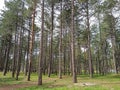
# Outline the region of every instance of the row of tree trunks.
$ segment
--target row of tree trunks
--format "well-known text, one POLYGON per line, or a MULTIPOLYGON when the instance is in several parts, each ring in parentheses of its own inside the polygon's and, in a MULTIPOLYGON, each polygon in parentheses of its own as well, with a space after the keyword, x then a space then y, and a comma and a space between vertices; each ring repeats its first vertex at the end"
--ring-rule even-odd
POLYGON ((11 34, 7 34, 6 38, 7 42, 5 53, 5 55, 4 60, 5 58, 4 68, 3 75, 5 76, 7 72, 8 67, 8 63, 10 59, 9 60, 10 56, 9 57, 11 45, 12 35, 11 34))
MULTIPOLYGON (((21 68, 25 73, 25 75, 28 75, 28 81, 30 81, 30 76, 33 68, 34 68, 36 72, 38 68, 38 85, 42 85, 42 73, 46 74, 47 73, 49 78, 51 74, 56 74, 61 80, 62 78, 62 74, 66 74, 67 73, 73 76, 73 82, 76 83, 77 81, 77 75, 84 73, 85 74, 89 74, 92 79, 94 73, 96 72, 97 74, 104 75, 108 73, 111 70, 115 71, 115 73, 118 73, 119 63, 119 51, 116 49, 119 48, 120 50, 120 46, 117 47, 116 37, 115 26, 115 22, 114 18, 112 14, 105 15, 110 18, 110 23, 108 23, 109 28, 107 27, 103 33, 102 28, 104 30, 101 25, 103 25, 101 23, 106 21, 106 19, 101 22, 100 19, 99 12, 98 15, 98 23, 99 33, 99 41, 98 41, 101 45, 95 44, 98 45, 98 50, 96 49, 92 52, 94 44, 91 44, 91 40, 92 41, 90 21, 90 4, 88 0, 84 2, 81 1, 84 6, 85 3, 85 16, 86 23, 83 28, 85 33, 87 33, 87 40, 83 41, 85 46, 86 47, 82 46, 82 41, 80 41, 80 39, 77 41, 76 37, 80 38, 76 36, 77 27, 75 27, 77 24, 77 19, 75 24, 74 22, 76 13, 75 12, 76 8, 75 4, 76 4, 75 0, 71 0, 70 3, 70 13, 71 17, 69 25, 65 25, 64 20, 63 9, 64 11, 63 4, 63 0, 60 0, 60 5, 59 7, 61 8, 60 13, 60 32, 58 36, 59 37, 54 37, 53 33, 54 27, 54 20, 55 16, 54 14, 55 8, 55 4, 54 0, 51 0, 52 2, 50 6, 51 10, 51 14, 50 19, 51 19, 50 26, 50 30, 45 32, 44 31, 44 26, 45 22, 44 22, 46 11, 44 15, 44 1, 46 5, 46 1, 44 0, 40 1, 42 2, 41 7, 42 5, 41 20, 41 31, 39 61, 39 68, 38 66, 37 57, 35 61, 36 62, 31 62, 33 61, 34 45, 33 43, 37 43, 34 41, 35 33, 35 16, 37 0, 34 0, 34 4, 32 8, 32 22, 32 27, 30 24, 29 26, 31 30, 32 31, 28 31, 27 44, 27 49, 24 49, 23 41, 24 35, 25 34, 23 26, 24 26, 23 16, 17 15, 17 19, 20 21, 16 21, 16 25, 14 33, 10 34, 5 35, 5 40, 2 41, 1 50, 0 54, 4 53, 4 56, 0 56, 1 61, 4 63, 4 67, 0 62, 0 69, 3 70, 3 74, 6 75, 8 68, 12 66, 12 77, 15 77, 15 73, 16 75, 16 80, 18 80, 18 78, 21 68), (15 41, 14 44, 13 51, 11 47, 12 43, 12 35, 13 34, 15 38, 13 40, 15 41), (110 29, 109 33, 110 31, 109 37, 106 35, 102 36, 102 33, 108 34, 107 33, 106 29, 110 29), (9 62, 12 57, 10 56, 12 51, 14 54, 11 66, 9 62), (110 41, 111 40, 112 47, 107 46, 110 45, 108 41, 108 37, 110 41), (69 39, 69 40, 64 42, 64 39, 69 39), (36 64, 32 67, 32 63, 36 64), (112 54, 111 55, 110 54, 108 58, 108 53, 112 54), (69 28, 71 29, 67 31, 68 27, 69 28), (84 47, 84 50, 80 49, 84 47), (66 32, 62 31, 66 30, 66 32), (96 53, 96 55, 92 54, 96 53), (24 70, 25 67, 25 72, 24 70)), ((23 15, 23 12, 18 12, 20 13, 23 15)), ((38 55, 36 53, 36 58, 38 55)), ((22 10, 24 7, 23 5, 22 10)), ((46 25, 45 28, 46 30, 46 25)), ((37 53, 38 51, 35 52, 37 53)))

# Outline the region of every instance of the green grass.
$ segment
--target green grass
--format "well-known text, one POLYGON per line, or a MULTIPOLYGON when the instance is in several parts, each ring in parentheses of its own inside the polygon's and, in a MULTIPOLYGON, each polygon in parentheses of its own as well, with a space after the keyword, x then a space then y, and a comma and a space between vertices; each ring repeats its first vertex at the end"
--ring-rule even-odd
POLYGON ((19 80, 16 81, 16 79, 11 77, 11 73, 9 73, 5 76, 4 77, 2 72, 0 72, 0 86, 10 85, 15 84, 19 84, 24 83, 23 80, 24 80, 24 76, 22 74, 19 76, 19 80))
MULTIPOLYGON (((95 75, 93 79, 89 78, 89 76, 83 75, 78 76, 78 83, 76 84, 72 83, 72 77, 68 76, 63 76, 63 78, 62 79, 58 79, 58 77, 54 75, 52 75, 49 79, 47 76, 43 76, 43 85, 39 86, 37 86, 37 81, 38 77, 36 73, 33 73, 31 76, 31 81, 29 81, 30 84, 32 84, 32 86, 24 88, 16 89, 19 90, 120 90, 120 75, 116 75, 112 74, 104 76, 101 76, 95 75), (96 84, 94 85, 83 85, 83 83, 87 83, 96 84)), ((1 88, 3 84, 4 86, 10 84, 10 85, 13 84, 23 84, 28 83, 28 82, 26 78, 22 73, 21 75, 18 81, 17 81, 13 78, 11 78, 11 74, 10 73, 6 76, 2 76, 1 72, 0 75, 0 86, 1 88)))
MULTIPOLYGON (((36 86, 25 88, 17 89, 20 90, 111 90, 104 87, 98 86, 84 87, 75 87, 77 86, 67 87, 64 86, 60 87, 45 87, 44 85, 42 86, 36 86)), ((116 89, 114 90, 118 90, 120 89, 116 89)))
POLYGON ((88 76, 82 75, 80 76, 78 76, 78 82, 77 84, 73 84, 72 81, 72 77, 68 76, 64 76, 63 79, 59 79, 55 76, 53 76, 50 78, 49 78, 46 76, 43 77, 43 85, 41 86, 36 86, 38 85, 34 86, 25 88, 18 89, 21 90, 120 90, 120 75, 112 75, 100 76, 96 76, 92 79, 91 80, 88 76), (88 85, 84 86, 81 86, 81 83, 93 83, 96 85, 86 86, 88 85))

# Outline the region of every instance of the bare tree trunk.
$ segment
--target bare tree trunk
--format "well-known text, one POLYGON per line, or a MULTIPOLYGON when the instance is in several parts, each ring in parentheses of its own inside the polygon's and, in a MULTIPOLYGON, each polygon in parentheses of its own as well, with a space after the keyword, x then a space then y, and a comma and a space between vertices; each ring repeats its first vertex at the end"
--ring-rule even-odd
POLYGON ((63 63, 64 61, 64 66, 62 67, 64 67, 63 71, 64 70, 63 72, 65 76, 66 72, 66 47, 64 45, 64 50, 63 55, 64 53, 64 58, 63 63))
POLYGON ((60 24, 60 39, 59 42, 60 40, 59 47, 59 79, 62 79, 62 60, 63 56, 62 47, 62 0, 61 1, 60 5, 61 9, 61 13, 60 24))
POLYGON ((29 48, 30 36, 30 31, 28 31, 28 42, 27 49, 26 54, 27 52, 27 57, 25 63, 25 76, 27 76, 28 69, 28 65, 29 55, 29 48))
MULTIPOLYGON (((99 56, 98 59, 98 64, 99 74, 102 74, 102 68, 104 67, 102 63, 104 59, 103 54, 103 45, 102 47, 103 44, 102 35, 100 23, 100 12, 98 12, 98 25, 100 34, 99 35, 100 40, 100 44, 98 56, 99 56)), ((100 1, 98 0, 98 5, 100 5, 100 1)))
MULTIPOLYGON (((4 73, 5 62, 7 51, 7 46, 5 44, 3 52, 4 54, 5 55, 1 58, 4 60, 3 71, 4 73)), ((5 42, 5 41, 4 40, 4 42, 5 42)), ((4 74, 3 73, 3 75, 4 75, 4 74)))
POLYGON ((4 69, 5 58, 6 56, 7 46, 5 45, 6 41, 5 40, 5 36, 3 35, 1 39, 1 54, 0 63, 1 61, 0 66, 2 72, 4 69))
POLYGON ((8 34, 7 37, 8 43, 6 48, 7 48, 6 52, 5 61, 3 74, 5 76, 6 75, 8 66, 9 56, 11 45, 11 43, 12 35, 8 34))
MULTIPOLYGON (((0 52, 0 63, 1 61, 0 66, 0 71, 3 71, 3 62, 4 64, 3 56, 5 56, 1 54, 3 54, 3 49, 2 51, 3 45, 1 45, 0 52)), ((1 42, 2 44, 2 41, 1 42)))
POLYGON ((31 67, 33 55, 33 49, 34 35, 34 28, 35 16, 36 4, 36 0, 34 0, 33 11, 32 19, 32 23, 30 35, 30 41, 29 45, 30 43, 29 48, 29 61, 28 72, 28 76, 27 80, 30 81, 31 67))
POLYGON ((16 76, 16 80, 18 80, 19 72, 20 72, 21 62, 21 44, 22 46, 21 42, 22 32, 22 28, 19 32, 18 37, 18 45, 17 50, 18 48, 17 59, 17 67, 16 71, 17 69, 16 76))
POLYGON ((44 51, 44 55, 43 68, 43 74, 45 75, 46 74, 47 64, 47 52, 48 48, 47 50, 48 38, 48 30, 47 32, 46 30, 45 34, 44 38, 45 36, 44 41, 45 41, 44 44, 44 48, 43 48, 45 52, 44 51))
POLYGON ((89 17, 89 8, 88 1, 86 2, 87 4, 87 26, 88 38, 88 53, 89 65, 89 69, 90 77, 92 78, 93 77, 93 73, 92 60, 91 52, 90 41, 91 40, 90 37, 91 39, 90 34, 90 30, 89 17))
POLYGON ((75 64, 76 66, 75 61, 75 47, 74 42, 75 44, 74 40, 75 42, 74 37, 74 33, 75 35, 74 31, 75 33, 74 28, 74 0, 71 1, 72 9, 71 13, 72 11, 71 16, 71 21, 72 19, 71 24, 71 51, 72 55, 71 53, 72 57, 71 55, 72 61, 72 65, 73 79, 73 83, 77 83, 76 69, 76 68, 75 64))
POLYGON ((53 40, 53 35, 54 23, 54 5, 53 0, 52 0, 52 4, 51 9, 52 7, 51 18, 52 22, 51 29, 51 35, 50 39, 51 37, 50 44, 50 55, 49 59, 48 72, 48 77, 50 77, 51 71, 52 67, 51 69, 51 65, 53 58, 53 46, 52 48, 53 40))
POLYGON ((112 49, 112 53, 114 65, 114 69, 116 74, 118 74, 117 66, 116 55, 116 41, 115 28, 115 20, 113 15, 111 13, 111 26, 110 24, 111 31, 111 35, 112 49))
POLYGON ((17 53, 17 48, 16 50, 17 46, 16 43, 17 45, 17 24, 16 26, 15 37, 14 50, 14 56, 12 64, 12 76, 14 79, 16 69, 16 65, 17 53))
POLYGON ((116 74, 118 74, 117 66, 116 59, 116 47, 115 40, 115 36, 113 36, 115 35, 111 36, 112 44, 112 53, 114 65, 114 69, 116 74))
POLYGON ((39 61, 38 74, 38 85, 42 85, 42 74, 43 70, 42 66, 43 62, 42 64, 43 58, 43 44, 44 30, 44 0, 42 0, 42 11, 41 16, 42 20, 41 29, 41 36, 40 49, 40 54, 39 61))
MULTIPOLYGON (((27 46, 27 57, 25 63, 25 76, 27 76, 28 68, 29 55, 29 51, 30 41, 30 33, 32 32, 28 31, 27 46)), ((29 29, 31 29, 31 18, 29 18, 28 22, 29 20, 29 29)))

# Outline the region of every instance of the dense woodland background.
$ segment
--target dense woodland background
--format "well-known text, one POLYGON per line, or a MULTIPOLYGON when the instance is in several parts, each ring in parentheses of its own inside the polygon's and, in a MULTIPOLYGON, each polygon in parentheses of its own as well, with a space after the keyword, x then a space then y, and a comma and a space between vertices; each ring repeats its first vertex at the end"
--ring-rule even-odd
POLYGON ((5 6, 0 15, 0 71, 2 71, 4 76, 8 72, 12 72, 12 77, 15 77, 18 81, 20 72, 24 72, 25 75, 28 76, 28 81, 30 80, 30 76, 32 72, 38 72, 38 85, 42 85, 42 75, 48 75, 49 78, 52 74, 56 74, 61 80, 63 75, 69 75, 73 76, 73 82, 76 83, 77 81, 77 75, 83 74, 88 75, 92 78, 95 74, 104 75, 111 73, 115 73, 116 74, 120 72, 120 0, 5 0, 5 6))

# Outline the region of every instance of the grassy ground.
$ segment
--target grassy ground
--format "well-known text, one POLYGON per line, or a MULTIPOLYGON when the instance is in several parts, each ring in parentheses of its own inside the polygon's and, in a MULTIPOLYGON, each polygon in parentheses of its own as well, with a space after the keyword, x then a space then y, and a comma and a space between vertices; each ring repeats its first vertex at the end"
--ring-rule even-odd
POLYGON ((4 77, 2 72, 0 72, 0 88, 2 86, 15 84, 19 84, 24 83, 23 80, 24 80, 24 76, 21 74, 18 81, 16 82, 15 78, 13 78, 11 77, 11 73, 9 73, 5 76, 4 77))
POLYGON ((18 88, 20 89, 16 88, 15 90, 120 90, 120 75, 112 75, 114 74, 103 76, 96 76, 92 79, 91 79, 87 76, 82 75, 78 76, 78 83, 73 84, 72 81, 72 77, 68 76, 63 76, 63 79, 58 79, 58 77, 54 75, 51 76, 51 78, 46 77, 48 76, 43 76, 43 85, 41 86, 37 86, 37 74, 32 74, 31 79, 31 81, 29 82, 25 79, 27 78, 23 76, 25 75, 21 75, 19 80, 17 82, 15 79, 11 78, 11 74, 6 75, 8 76, 2 76, 0 73, 0 87, 7 85, 12 85, 17 84, 21 85, 23 84, 30 83, 31 85, 31 86, 24 88, 25 87, 18 88))

